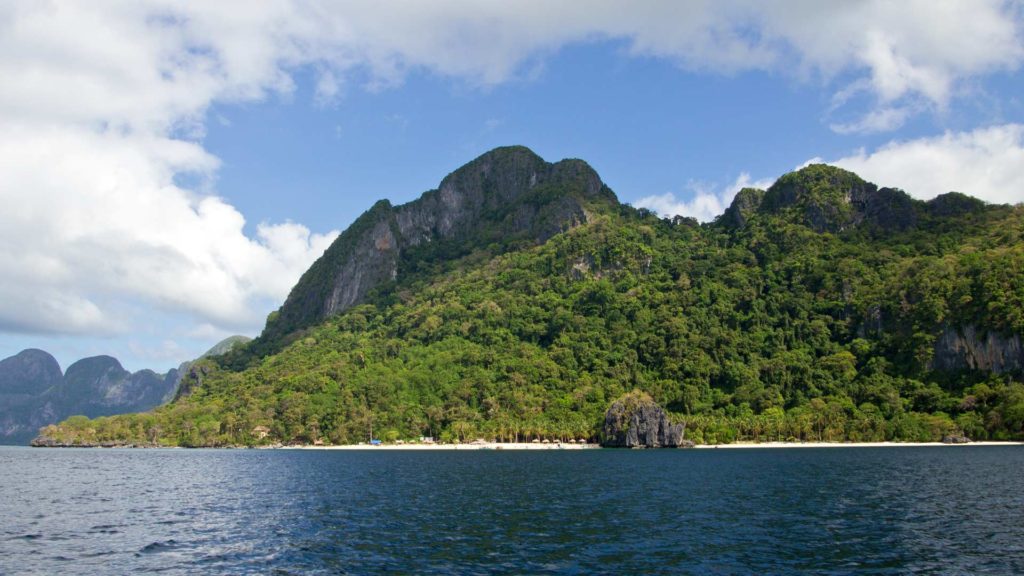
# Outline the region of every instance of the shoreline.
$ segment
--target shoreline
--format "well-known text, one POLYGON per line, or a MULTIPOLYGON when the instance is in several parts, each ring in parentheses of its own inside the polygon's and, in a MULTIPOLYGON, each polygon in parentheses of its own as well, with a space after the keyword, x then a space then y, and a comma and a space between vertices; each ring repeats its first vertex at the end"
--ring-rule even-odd
POLYGON ((957 447, 980 446, 1024 446, 1024 442, 1018 441, 972 441, 963 443, 923 442, 755 442, 739 442, 730 444, 708 445, 695 445, 694 449, 742 449, 746 448, 759 449, 786 448, 877 448, 900 447, 957 447))
MULTIPOLYGON (((156 449, 160 450, 175 449, 285 450, 358 451, 434 451, 507 450, 511 451, 536 450, 628 450, 628 448, 606 448, 594 443, 581 444, 575 443, 525 443, 474 442, 458 444, 433 444, 417 443, 372 445, 368 444, 342 445, 283 445, 277 444, 258 446, 210 446, 194 447, 122 444, 65 445, 56 443, 41 445, 29 445, 24 448, 68 448, 81 449, 86 448, 156 449)), ((1024 441, 973 441, 964 443, 920 442, 739 442, 728 444, 704 444, 687 447, 643 448, 639 449, 663 450, 766 449, 849 448, 951 447, 988 446, 1024 446, 1024 441)))
POLYGON ((538 450, 576 450, 601 449, 600 444, 556 443, 521 443, 477 442, 457 444, 431 444, 421 443, 372 445, 368 444, 344 445, 315 445, 283 446, 275 447, 272 449, 318 450, 366 450, 370 451, 385 450, 538 450))
MULTIPOLYGON (((367 444, 349 445, 314 445, 257 447, 263 449, 316 450, 365 450, 369 451, 424 450, 583 450, 604 449, 598 444, 586 444, 552 443, 548 444, 484 442, 482 443, 450 444, 391 444, 371 445, 367 444)), ((878 448, 901 447, 955 447, 978 446, 1024 446, 1024 442, 1016 441, 979 441, 959 444, 950 444, 939 442, 759 442, 741 442, 729 444, 707 445, 697 445, 692 448, 702 450, 715 449, 758 449, 819 448, 878 448)), ((688 448, 665 448, 669 449, 690 449, 688 448)))

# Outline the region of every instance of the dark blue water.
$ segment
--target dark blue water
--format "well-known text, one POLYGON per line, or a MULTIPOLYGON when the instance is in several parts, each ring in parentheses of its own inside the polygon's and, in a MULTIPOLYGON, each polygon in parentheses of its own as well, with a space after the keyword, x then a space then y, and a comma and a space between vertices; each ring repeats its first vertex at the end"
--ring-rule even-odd
POLYGON ((414 452, 151 450, 61 450, 0 447, 0 574, 164 573, 175 574, 306 573, 656 573, 979 574, 1024 574, 1024 447, 994 447, 665 451, 414 452))

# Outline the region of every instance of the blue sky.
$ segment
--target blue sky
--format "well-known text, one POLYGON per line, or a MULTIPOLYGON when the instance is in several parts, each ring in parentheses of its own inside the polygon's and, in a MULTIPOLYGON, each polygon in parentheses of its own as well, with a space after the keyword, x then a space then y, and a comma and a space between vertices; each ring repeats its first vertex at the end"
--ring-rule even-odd
POLYGON ((282 2, 269 3, 9 3, 0 9, 0 69, 7 79, 0 91, 0 193, 12 209, 0 217, 0 311, 0 358, 33 346, 53 352, 63 366, 90 354, 114 354, 130 369, 169 369, 232 333, 255 335, 300 275, 342 229, 381 197, 403 203, 434 187, 446 174, 495 146, 525 144, 550 161, 574 156, 588 161, 625 203, 706 220, 718 215, 741 185, 763 186, 808 161, 829 161, 924 199, 954 188, 996 202, 1024 202, 1024 133, 1022 11, 1020 2, 850 2, 840 6, 813 2, 534 2, 504 3, 282 2))

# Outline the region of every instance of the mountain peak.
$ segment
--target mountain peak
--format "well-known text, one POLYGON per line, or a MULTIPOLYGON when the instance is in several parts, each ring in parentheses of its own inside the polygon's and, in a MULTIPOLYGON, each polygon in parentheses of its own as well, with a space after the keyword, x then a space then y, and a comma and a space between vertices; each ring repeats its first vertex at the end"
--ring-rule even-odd
POLYGON ((492 149, 447 175, 437 188, 408 203, 395 206, 383 199, 359 217, 328 249, 300 279, 279 311, 271 315, 263 333, 249 349, 258 356, 278 349, 286 336, 366 301, 369 293, 427 265, 453 261, 481 248, 496 253, 526 244, 543 242, 554 235, 589 221, 594 213, 619 205, 616 197, 587 163, 573 158, 550 164, 525 146, 509 146, 492 149))
POLYGON ((964 214, 979 212, 985 209, 986 205, 984 201, 978 199, 959 192, 949 192, 941 194, 926 202, 929 210, 934 216, 960 216, 964 214))
POLYGON ((63 376, 58 363, 54 357, 45 351, 37 349, 26 349, 15 355, 0 361, 0 394, 37 394, 60 382, 63 376))
POLYGON ((743 226, 756 213, 784 215, 819 232, 835 233, 860 226, 866 225, 890 231, 913 228, 917 221, 917 202, 903 191, 892 188, 879 188, 852 172, 826 164, 811 164, 781 177, 766 191, 747 189, 738 194, 721 219, 722 224, 736 228, 743 226))
POLYGON ((843 169, 824 164, 813 164, 782 176, 766 191, 762 203, 762 210, 771 213, 796 211, 808 226, 819 231, 837 232, 850 226, 857 218, 856 209, 878 190, 876 186, 861 179, 858 175, 843 169))

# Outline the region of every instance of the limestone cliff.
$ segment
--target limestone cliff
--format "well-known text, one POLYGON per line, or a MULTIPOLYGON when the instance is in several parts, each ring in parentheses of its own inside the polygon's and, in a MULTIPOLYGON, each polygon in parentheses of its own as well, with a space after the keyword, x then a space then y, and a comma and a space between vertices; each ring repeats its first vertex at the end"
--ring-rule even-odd
POLYGON ((688 447, 694 444, 684 439, 685 427, 681 424, 674 425, 670 423, 665 411, 652 400, 648 395, 635 391, 615 401, 606 412, 604 425, 602 431, 602 445, 608 447, 643 448, 688 447))
POLYGON ((932 368, 939 370, 979 370, 1000 373, 1024 370, 1024 352, 1020 335, 1006 335, 991 331, 984 332, 971 324, 959 329, 947 325, 936 340, 932 368))
POLYGON ((252 346, 258 356, 275 351, 288 335, 365 301, 370 293, 429 263, 449 261, 485 246, 498 254, 505 249, 544 241, 552 236, 588 221, 595 207, 617 206, 616 197, 585 162, 571 159, 550 164, 525 147, 505 147, 488 152, 444 178, 437 189, 426 192, 419 199, 396 207, 382 200, 357 219, 302 276, 279 311, 272 314, 262 335, 252 346))
POLYGON ((56 360, 45 351, 27 350, 0 362, 0 444, 12 443, 17 444, 27 443, 41 427, 79 413, 92 417, 148 410, 167 400, 178 382, 174 370, 164 376, 147 369, 133 373, 124 370, 116 359, 108 356, 99 356, 83 359, 72 364, 63 375, 56 360))
MULTIPOLYGON (((196 373, 191 368, 196 361, 187 362, 163 375, 147 369, 132 373, 124 369, 116 358, 108 356, 96 356, 73 362, 64 373, 53 356, 42 350, 28 349, 0 362, 0 444, 26 444, 43 427, 73 415, 85 415, 91 417, 146 411, 173 399, 183 378, 196 373)), ((220 342, 204 354, 200 359, 225 353, 235 346, 250 340, 242 336, 233 336, 220 342)))
POLYGON ((63 375, 57 362, 49 353, 35 349, 27 349, 13 356, 0 361, 0 444, 9 443, 24 443, 34 435, 39 427, 57 421, 59 415, 52 403, 41 400, 44 395, 62 382, 63 375))

